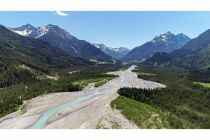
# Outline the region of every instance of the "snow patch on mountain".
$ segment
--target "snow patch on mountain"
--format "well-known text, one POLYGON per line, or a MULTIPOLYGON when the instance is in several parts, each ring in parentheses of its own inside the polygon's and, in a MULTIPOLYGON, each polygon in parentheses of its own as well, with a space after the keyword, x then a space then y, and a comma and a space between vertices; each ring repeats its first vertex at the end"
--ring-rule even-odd
POLYGON ((128 49, 124 47, 115 48, 107 47, 107 46, 103 44, 99 44, 95 43, 93 45, 98 48, 100 49, 105 53, 113 58, 120 60, 121 59, 129 52, 129 49, 128 49))
POLYGON ((64 39, 72 39, 73 37, 66 31, 55 25, 49 24, 45 26, 41 27, 38 27, 36 28, 29 24, 16 28, 10 28, 11 31, 12 29, 12 31, 17 33, 23 36, 27 36, 32 38, 36 38, 36 39, 41 37, 48 33, 49 32, 55 32, 59 33, 58 35, 62 37, 64 39))
POLYGON ((36 28, 33 26, 29 24, 27 24, 22 26, 21 26, 17 28, 9 28, 10 30, 14 32, 23 36, 29 36, 36 28))
POLYGON ((28 36, 32 31, 25 30, 23 31, 14 31, 14 32, 23 36, 28 36))
POLYGON ((45 25, 44 27, 38 27, 36 31, 36 36, 33 38, 39 38, 44 35, 48 33, 49 29, 49 27, 48 29, 45 25))
POLYGON ((160 42, 166 42, 170 41, 171 38, 175 37, 175 35, 168 31, 167 33, 163 34, 160 35, 155 37, 151 42, 153 43, 160 42))
POLYGON ((174 50, 179 49, 185 45, 190 39, 190 38, 182 33, 176 35, 171 33, 172 32, 167 32, 165 33, 155 37, 150 41, 147 42, 140 46, 136 47, 129 52, 123 59, 124 61, 139 60, 143 59, 144 57, 145 59, 150 58, 154 54, 158 52, 170 52, 174 50))

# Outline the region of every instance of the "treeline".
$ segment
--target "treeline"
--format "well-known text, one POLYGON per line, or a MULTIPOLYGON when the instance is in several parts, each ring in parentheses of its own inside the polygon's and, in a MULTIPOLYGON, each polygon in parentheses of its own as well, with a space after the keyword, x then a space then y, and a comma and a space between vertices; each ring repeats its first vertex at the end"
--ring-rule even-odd
POLYGON ((0 70, 0 88, 6 87, 22 82, 32 81, 33 79, 33 82, 36 78, 36 75, 27 70, 23 69, 18 69, 14 67, 1 67, 0 70))
POLYGON ((154 99, 155 97, 160 95, 160 90, 158 89, 146 89, 130 88, 122 88, 118 90, 118 94, 132 99, 142 102, 147 103, 151 103, 154 99))
POLYGON ((198 69, 190 70, 189 75, 189 79, 196 82, 210 82, 210 68, 206 69, 198 69))

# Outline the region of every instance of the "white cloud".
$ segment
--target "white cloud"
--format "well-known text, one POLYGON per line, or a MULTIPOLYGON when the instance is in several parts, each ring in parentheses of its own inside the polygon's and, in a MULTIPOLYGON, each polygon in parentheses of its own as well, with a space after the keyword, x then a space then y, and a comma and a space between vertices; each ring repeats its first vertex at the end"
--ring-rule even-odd
POLYGON ((55 13, 54 11, 55 15, 64 16, 68 16, 68 14, 64 12, 60 11, 55 11, 55 13))

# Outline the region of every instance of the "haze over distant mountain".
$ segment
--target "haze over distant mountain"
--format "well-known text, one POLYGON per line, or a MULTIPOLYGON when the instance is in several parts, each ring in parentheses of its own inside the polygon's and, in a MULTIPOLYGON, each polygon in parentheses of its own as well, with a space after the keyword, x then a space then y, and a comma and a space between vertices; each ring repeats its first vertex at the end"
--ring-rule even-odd
POLYGON ((174 50, 178 49, 184 46, 190 39, 189 37, 181 33, 182 34, 179 34, 175 35, 170 32, 166 32, 168 33, 165 33, 155 37, 155 38, 148 42, 147 42, 144 44, 131 50, 123 59, 123 60, 128 61, 132 60, 143 61, 148 58, 152 56, 154 53, 159 52, 170 52, 174 50))
POLYGON ((209 29, 197 37, 188 42, 185 46, 177 50, 175 50, 170 53, 158 53, 154 55, 154 56, 150 58, 145 62, 146 64, 159 65, 169 65, 181 67, 209 67, 210 65, 210 29, 209 29))
POLYGON ((52 46, 60 49, 63 50, 69 54, 73 56, 77 56, 86 59, 92 59, 102 61, 112 61, 112 59, 111 57, 107 55, 99 49, 97 48, 93 45, 86 41, 77 39, 77 38, 71 35, 65 30, 61 28, 58 26, 50 24, 43 27, 40 27, 36 28, 29 24, 16 28, 9 28, 13 31, 21 35, 26 36, 33 38, 39 39, 48 43, 52 46))
POLYGON ((98 44, 97 43, 93 44, 93 45, 100 49, 105 53, 113 58, 120 60, 121 59, 129 52, 129 49, 128 49, 124 47, 114 48, 108 47, 103 44, 98 44))

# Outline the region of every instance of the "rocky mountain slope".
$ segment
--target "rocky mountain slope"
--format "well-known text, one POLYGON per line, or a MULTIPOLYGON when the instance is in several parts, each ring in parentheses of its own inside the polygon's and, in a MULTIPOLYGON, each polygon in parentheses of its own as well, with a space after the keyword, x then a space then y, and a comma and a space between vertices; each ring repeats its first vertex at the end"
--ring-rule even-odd
POLYGON ((162 65, 170 65, 182 67, 209 67, 210 65, 210 29, 190 41, 183 47, 177 50, 175 50, 170 53, 158 53, 156 54, 145 62, 145 63, 149 64, 162 65))
POLYGON ((72 35, 70 33, 63 29, 58 26, 50 24, 42 27, 33 27, 32 25, 28 24, 20 27, 14 28, 10 28, 12 31, 24 36, 27 36, 33 38, 39 39, 50 44, 52 46, 56 48, 58 48, 64 51, 73 56, 82 57, 80 58, 87 59, 92 59, 102 61, 106 61, 111 62, 112 60, 112 58, 90 43, 86 41, 82 40, 80 40, 72 35))
POLYGON ((130 50, 124 47, 115 48, 107 47, 106 45, 102 44, 95 44, 97 43, 93 44, 95 46, 100 49, 105 53, 113 58, 120 60, 121 60, 129 51, 130 50))
POLYGON ((143 61, 148 58, 152 56, 153 56, 154 53, 159 52, 170 52, 174 50, 178 49, 184 46, 190 39, 189 37, 181 33, 182 34, 175 35, 170 32, 167 32, 167 33, 157 36, 150 41, 142 45, 131 50, 123 59, 125 61, 133 61, 131 60, 139 61, 143 61))

